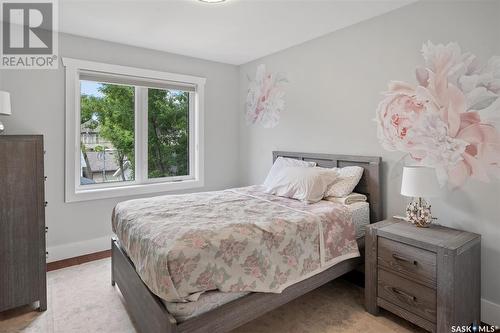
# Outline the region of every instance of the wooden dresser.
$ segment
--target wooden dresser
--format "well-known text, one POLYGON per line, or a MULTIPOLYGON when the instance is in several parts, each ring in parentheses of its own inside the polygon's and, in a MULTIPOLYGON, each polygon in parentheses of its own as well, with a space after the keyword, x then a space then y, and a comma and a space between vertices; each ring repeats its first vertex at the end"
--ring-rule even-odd
POLYGON ((14 136, 0 135, 0 261, 1 265, 0 274, 0 311, 37 302, 40 310, 47 310, 46 284, 45 203, 44 194, 44 160, 43 137, 39 135, 14 136))
POLYGON ((451 332, 451 326, 455 325, 465 326, 480 322, 480 235, 433 224, 428 228, 418 228, 407 222, 390 219, 369 225, 366 232, 365 263, 365 299, 367 311, 377 315, 379 306, 431 332, 451 332))

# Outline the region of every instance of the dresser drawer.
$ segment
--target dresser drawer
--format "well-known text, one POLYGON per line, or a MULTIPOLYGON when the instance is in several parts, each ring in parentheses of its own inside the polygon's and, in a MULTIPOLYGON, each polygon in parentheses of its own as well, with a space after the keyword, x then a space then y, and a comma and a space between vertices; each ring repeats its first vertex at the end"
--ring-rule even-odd
POLYGON ((403 278, 395 274, 379 269, 378 272, 378 297, 379 297, 417 315, 434 323, 436 323, 436 291, 430 288, 412 281, 403 278))
POLYGON ((378 266, 385 268, 387 270, 397 272, 403 274, 409 278, 427 285, 434 288, 436 287, 436 254, 432 252, 381 237, 379 237, 378 240, 378 259, 377 257, 378 266))

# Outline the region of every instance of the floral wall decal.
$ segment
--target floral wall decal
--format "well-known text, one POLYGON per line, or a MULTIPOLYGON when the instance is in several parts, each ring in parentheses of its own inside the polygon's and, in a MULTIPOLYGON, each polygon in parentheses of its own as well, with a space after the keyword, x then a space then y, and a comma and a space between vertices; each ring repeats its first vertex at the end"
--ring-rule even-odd
POLYGON ((483 67, 474 54, 462 52, 458 44, 454 43, 435 45, 429 41, 423 45, 422 50, 425 66, 417 68, 416 77, 418 84, 414 85, 398 81, 392 81, 377 110, 378 137, 384 148, 391 151, 400 151, 408 154, 410 158, 422 165, 434 167, 441 182, 447 182, 453 188, 460 187, 470 178, 488 182, 492 175, 500 176, 500 135, 497 128, 500 117, 500 56, 493 56, 483 67))
POLYGON ((256 76, 254 80, 250 80, 248 92, 246 100, 246 116, 247 124, 259 124, 265 128, 272 128, 278 125, 281 113, 285 107, 285 103, 284 98, 285 94, 284 89, 284 83, 288 82, 285 76, 280 73, 268 73, 264 64, 258 65, 256 76))

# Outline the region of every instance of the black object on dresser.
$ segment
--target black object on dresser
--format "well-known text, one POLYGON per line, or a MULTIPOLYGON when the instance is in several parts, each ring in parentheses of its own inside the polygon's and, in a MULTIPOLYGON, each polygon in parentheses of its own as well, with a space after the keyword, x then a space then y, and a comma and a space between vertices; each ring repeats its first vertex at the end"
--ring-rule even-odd
POLYGON ((467 326, 473 323, 480 323, 480 251, 481 239, 480 235, 434 224, 427 228, 418 228, 407 222, 390 219, 367 226, 365 238, 365 301, 368 312, 377 315, 379 306, 431 332, 447 333, 452 331, 452 326, 467 326))
POLYGON ((43 135, 0 135, 0 302, 0 312, 5 310, 39 301, 39 310, 44 311, 47 307, 46 284, 45 203, 44 194, 44 160, 43 135))

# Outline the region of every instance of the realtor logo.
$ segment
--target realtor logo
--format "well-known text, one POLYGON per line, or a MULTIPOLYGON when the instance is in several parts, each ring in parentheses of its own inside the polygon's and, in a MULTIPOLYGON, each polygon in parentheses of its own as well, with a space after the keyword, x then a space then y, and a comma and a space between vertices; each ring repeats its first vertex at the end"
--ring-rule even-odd
POLYGON ((57 24, 56 2, 53 0, 33 0, 30 2, 22 2, 15 0, 1 0, 2 36, 1 68, 26 69, 56 69, 58 66, 57 45, 57 24))

